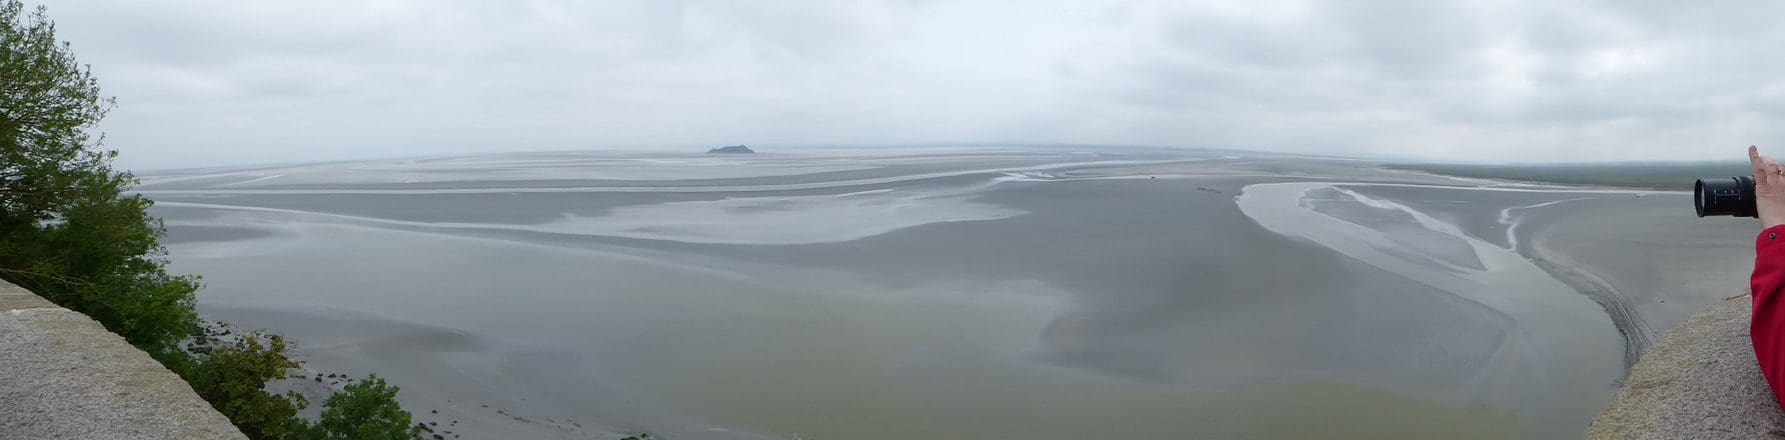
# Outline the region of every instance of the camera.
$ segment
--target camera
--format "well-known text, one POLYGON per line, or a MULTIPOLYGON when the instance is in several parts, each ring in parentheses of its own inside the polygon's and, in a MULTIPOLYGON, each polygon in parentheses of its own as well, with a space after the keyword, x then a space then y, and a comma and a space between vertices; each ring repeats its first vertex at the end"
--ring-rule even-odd
POLYGON ((1716 216, 1757 217, 1757 211, 1754 179, 1750 176, 1712 179, 1698 179, 1695 185, 1694 195, 1696 211, 1699 217, 1716 216))

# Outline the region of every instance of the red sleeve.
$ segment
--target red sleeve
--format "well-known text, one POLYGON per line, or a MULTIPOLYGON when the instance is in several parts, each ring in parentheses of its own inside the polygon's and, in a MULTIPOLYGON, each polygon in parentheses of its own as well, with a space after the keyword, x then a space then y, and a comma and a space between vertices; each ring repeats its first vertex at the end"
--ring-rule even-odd
POLYGON ((1783 408, 1785 404, 1781 391, 1785 389, 1785 295, 1785 257, 1785 225, 1768 228, 1757 236, 1755 266, 1751 278, 1752 306, 1751 335, 1761 372, 1783 408))

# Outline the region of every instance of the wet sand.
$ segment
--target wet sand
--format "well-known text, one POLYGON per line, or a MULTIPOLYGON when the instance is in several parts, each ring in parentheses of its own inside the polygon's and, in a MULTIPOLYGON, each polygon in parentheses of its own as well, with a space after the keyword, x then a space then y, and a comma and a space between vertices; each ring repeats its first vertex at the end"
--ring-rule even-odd
POLYGON ((199 308, 207 317, 290 335, 312 369, 390 377, 418 416, 482 437, 609 438, 618 433, 650 432, 669 438, 1533 438, 1576 438, 1621 377, 1634 331, 1657 332, 1710 301, 1739 293, 1754 224, 1693 219, 1683 195, 1533 187, 1380 169, 1370 162, 1188 152, 933 149, 890 151, 818 151, 744 157, 542 154, 150 175, 143 189, 167 221, 174 269, 207 277, 199 308))

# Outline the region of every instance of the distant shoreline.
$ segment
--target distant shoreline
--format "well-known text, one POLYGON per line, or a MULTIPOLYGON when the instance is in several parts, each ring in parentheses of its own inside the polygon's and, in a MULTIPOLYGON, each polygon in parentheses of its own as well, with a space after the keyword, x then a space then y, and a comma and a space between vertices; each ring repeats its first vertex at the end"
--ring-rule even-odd
POLYGON ((1540 164, 1528 165, 1485 164, 1405 163, 1389 163, 1382 166, 1388 169, 1418 171, 1454 177, 1492 179, 1539 183, 1681 191, 1690 191, 1696 179, 1726 177, 1751 174, 1743 162, 1675 162, 1669 163, 1540 164))

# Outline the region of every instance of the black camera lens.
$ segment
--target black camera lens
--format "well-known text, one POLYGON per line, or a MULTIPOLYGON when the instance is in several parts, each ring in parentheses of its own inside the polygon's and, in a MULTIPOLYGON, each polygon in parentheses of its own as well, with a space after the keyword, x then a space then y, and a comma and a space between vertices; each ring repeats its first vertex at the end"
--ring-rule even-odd
POLYGON ((1739 177, 1712 179, 1699 179, 1695 186, 1695 207, 1699 217, 1720 216, 1757 217, 1757 212, 1754 181, 1752 177, 1741 176, 1739 177))

